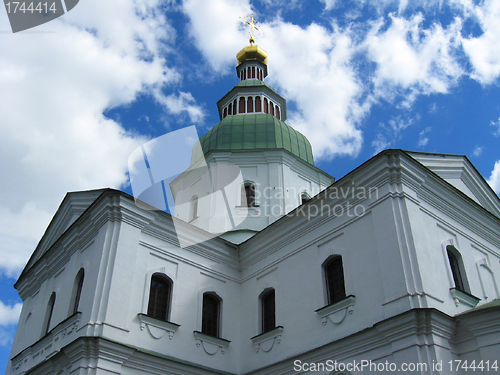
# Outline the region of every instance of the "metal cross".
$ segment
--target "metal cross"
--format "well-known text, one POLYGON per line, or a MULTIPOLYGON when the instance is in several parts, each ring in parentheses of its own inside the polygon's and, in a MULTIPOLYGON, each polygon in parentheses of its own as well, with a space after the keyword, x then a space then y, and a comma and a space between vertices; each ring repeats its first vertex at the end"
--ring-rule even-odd
POLYGON ((250 39, 251 43, 255 40, 254 37, 254 30, 258 30, 260 34, 260 29, 257 25, 256 27, 257 20, 256 22, 254 18, 252 13, 251 18, 250 16, 248 20, 247 17, 243 18, 243 22, 244 24, 248 24, 250 27, 250 34, 251 38, 250 39))

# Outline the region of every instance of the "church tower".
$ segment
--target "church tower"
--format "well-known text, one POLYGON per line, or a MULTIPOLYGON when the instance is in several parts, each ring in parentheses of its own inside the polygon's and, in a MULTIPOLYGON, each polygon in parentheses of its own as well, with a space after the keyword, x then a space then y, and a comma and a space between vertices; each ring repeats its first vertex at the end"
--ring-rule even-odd
POLYGON ((287 116, 286 100, 265 83, 264 78, 268 75, 267 52, 256 45, 252 35, 249 45, 237 53, 236 72, 240 82, 217 102, 221 121, 201 138, 199 146, 193 149, 192 167, 170 184, 176 203, 175 216, 209 232, 218 234, 234 243, 240 243, 308 200, 333 183, 333 177, 315 167, 311 145, 306 137, 285 123, 287 116), (200 171, 205 161, 209 172, 204 176, 200 171), (206 189, 211 184, 212 190, 206 189))

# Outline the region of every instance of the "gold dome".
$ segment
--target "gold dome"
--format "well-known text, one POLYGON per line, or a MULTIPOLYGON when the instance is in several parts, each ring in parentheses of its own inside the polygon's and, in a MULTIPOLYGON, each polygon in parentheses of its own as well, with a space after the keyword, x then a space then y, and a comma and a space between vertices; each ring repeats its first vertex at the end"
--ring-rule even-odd
POLYGON ((252 43, 252 39, 250 39, 251 45, 245 47, 236 54, 237 62, 237 66, 247 61, 257 61, 262 63, 267 66, 267 52, 252 43))

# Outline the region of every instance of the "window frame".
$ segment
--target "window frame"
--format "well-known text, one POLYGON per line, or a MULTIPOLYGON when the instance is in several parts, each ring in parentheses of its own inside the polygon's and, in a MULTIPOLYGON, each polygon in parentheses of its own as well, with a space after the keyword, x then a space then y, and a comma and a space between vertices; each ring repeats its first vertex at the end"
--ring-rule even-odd
POLYGON ((190 222, 198 218, 199 217, 198 213, 199 209, 199 200, 197 196, 195 196, 191 199, 189 209, 189 222, 190 222))
POLYGON ((445 247, 449 270, 451 273, 451 279, 452 287, 461 292, 470 293, 468 282, 461 254, 455 246, 451 245, 448 245, 445 247))
POLYGON ((276 322, 276 294, 274 288, 269 288, 264 290, 261 294, 260 299, 260 305, 261 329, 261 333, 265 333, 269 332, 273 330, 277 327, 276 322))
POLYGON ((256 207, 257 205, 255 195, 256 197, 256 185, 254 182, 248 181, 244 182, 241 186, 241 190, 240 199, 241 202, 240 206, 243 207, 256 207), (247 188, 249 188, 248 190, 254 193, 248 194, 247 192, 247 188))
POLYGON ((300 195, 300 202, 302 206, 304 204, 311 199, 311 196, 305 191, 303 191, 300 195))
POLYGON ((84 279, 85 275, 84 268, 81 268, 77 274, 75 278, 74 287, 74 289, 72 301, 72 307, 70 315, 76 314, 78 311, 81 298, 81 294, 83 289, 84 279))
POLYGON ((56 300, 56 293, 52 292, 51 296, 49 298, 44 319, 44 324, 42 328, 42 337, 46 335, 50 332, 50 326, 53 316, 54 308, 56 300))
POLYGON ((324 279, 324 283, 326 292, 326 297, 327 305, 334 304, 345 299, 347 296, 345 284, 346 284, 345 277, 344 267, 344 263, 341 255, 336 254, 327 258, 323 264, 324 279), (335 283, 335 280, 332 280, 333 272, 339 270, 341 271, 340 276, 342 277, 336 277, 337 281, 340 280, 340 283, 335 283))
MULTIPOLYGON (((150 280, 148 294, 148 302, 146 308, 146 315, 152 318, 168 322, 170 321, 171 310, 172 306, 172 299, 173 283, 172 279, 163 273, 156 272, 151 275, 150 280), (163 296, 166 300, 166 305, 165 309, 161 309, 158 315, 156 305, 153 307, 151 307, 151 301, 153 290, 153 279, 164 281, 167 286, 166 291, 167 297, 163 296)), ((155 305, 158 298, 158 294, 156 292, 155 299, 155 305)))
POLYGON ((200 332, 208 336, 219 338, 221 337, 221 322, 222 298, 214 292, 209 291, 203 293, 202 297, 201 324, 201 328, 200 332), (215 302, 215 311, 208 311, 209 307, 208 304, 209 300, 215 302))

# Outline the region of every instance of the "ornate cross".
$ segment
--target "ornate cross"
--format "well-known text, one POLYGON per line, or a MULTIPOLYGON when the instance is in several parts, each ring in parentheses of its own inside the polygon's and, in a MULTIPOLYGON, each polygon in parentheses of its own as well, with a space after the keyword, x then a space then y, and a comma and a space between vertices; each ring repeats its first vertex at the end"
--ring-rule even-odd
POLYGON ((260 34, 260 28, 257 26, 256 25, 257 21, 254 19, 253 14, 249 17, 246 17, 242 19, 244 24, 248 24, 250 27, 250 42, 252 45, 255 41, 254 34, 254 30, 257 30, 260 34))

